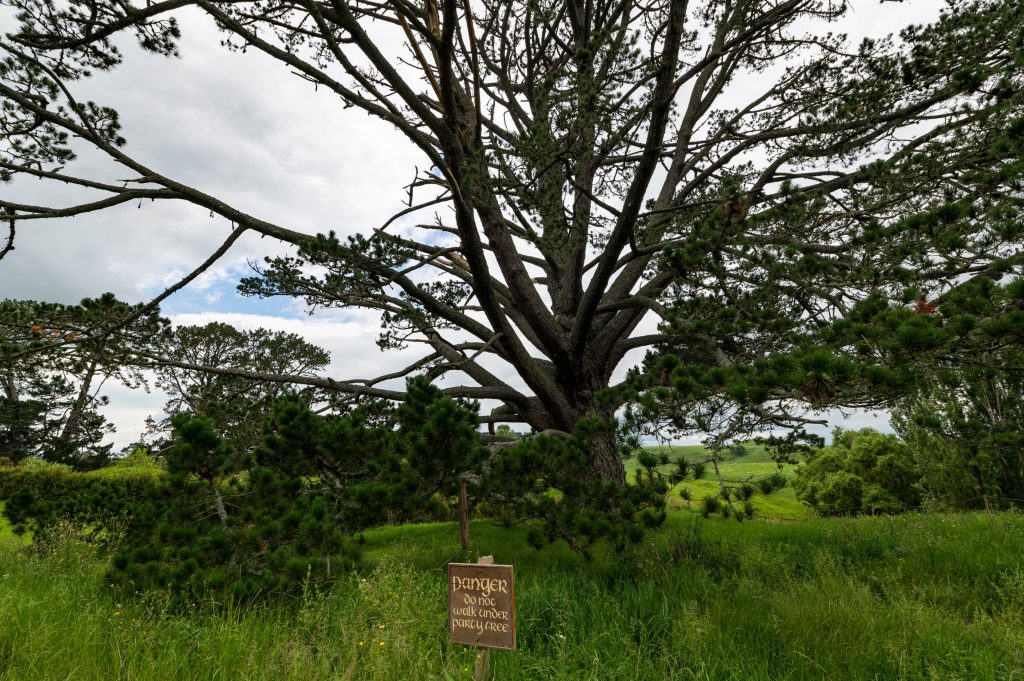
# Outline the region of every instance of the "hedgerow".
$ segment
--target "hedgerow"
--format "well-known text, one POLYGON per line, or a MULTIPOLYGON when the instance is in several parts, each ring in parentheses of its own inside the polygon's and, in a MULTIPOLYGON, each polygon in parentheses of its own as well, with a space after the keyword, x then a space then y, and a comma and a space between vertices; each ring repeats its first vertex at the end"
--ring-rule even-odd
POLYGON ((147 488, 161 484, 159 480, 148 474, 126 474, 114 477, 100 477, 89 474, 72 472, 53 467, 35 469, 13 468, 0 468, 0 499, 6 499, 4 513, 13 526, 16 533, 32 532, 37 542, 45 541, 49 529, 60 519, 73 519, 75 523, 96 533, 103 529, 109 529, 122 522, 130 513, 138 498, 146 493, 147 488))

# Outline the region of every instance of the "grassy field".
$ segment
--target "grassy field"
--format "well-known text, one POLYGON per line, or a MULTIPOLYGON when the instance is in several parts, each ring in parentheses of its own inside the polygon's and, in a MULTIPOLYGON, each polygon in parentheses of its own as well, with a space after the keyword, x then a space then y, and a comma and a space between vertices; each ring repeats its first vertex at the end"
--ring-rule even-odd
MULTIPOLYGON (((745 453, 738 455, 725 454, 725 460, 719 465, 724 479, 738 481, 749 480, 758 478, 780 469, 779 465, 772 460, 762 445, 745 445, 745 453)), ((709 452, 702 446, 694 446, 674 446, 670 447, 654 446, 645 448, 646 450, 659 455, 667 455, 672 462, 682 458, 691 463, 705 460, 709 452)), ((633 476, 640 467, 635 457, 625 460, 625 466, 628 476, 633 476)), ((786 464, 780 468, 786 474, 791 476, 795 466, 786 464)), ((713 470, 709 463, 704 478, 714 479, 713 470)), ((672 464, 659 467, 659 470, 668 471, 673 468, 672 464)))
MULTIPOLYGON (((756 518, 764 520, 804 520, 817 517, 817 513, 812 509, 798 500, 791 486, 787 486, 768 495, 756 493, 752 498, 756 518)), ((698 481, 687 480, 680 483, 671 490, 668 498, 670 506, 681 511, 696 514, 701 499, 706 496, 718 496, 721 489, 717 480, 706 478, 698 481), (684 488, 690 492, 691 499, 687 502, 679 494, 684 488)))
POLYGON ((469 679, 473 651, 446 643, 444 564, 488 553, 515 566, 519 651, 495 654, 496 679, 505 681, 547 679, 930 679, 945 681, 1024 678, 1024 516, 971 514, 815 520, 797 523, 742 523, 673 512, 666 528, 642 545, 625 552, 603 551, 589 564, 562 547, 527 549, 521 529, 502 529, 482 520, 472 523, 473 551, 467 556, 458 549, 455 527, 443 524, 384 528, 367 534, 365 567, 326 593, 310 593, 300 602, 231 611, 199 603, 188 613, 172 613, 160 597, 122 601, 102 585, 102 563, 88 548, 69 540, 46 555, 0 544, 0 679, 359 679, 445 681, 469 679))
MULTIPOLYGON (((730 456, 718 466, 724 480, 734 483, 751 482, 780 470, 788 477, 792 477, 795 466, 788 464, 780 466, 772 460, 763 446, 748 444, 741 456, 730 456)), ((816 517, 817 513, 797 499, 791 486, 787 486, 768 495, 756 494, 753 498, 755 514, 763 519, 780 520, 801 520, 816 517)), ((701 480, 687 479, 674 487, 669 494, 669 502, 672 507, 682 511, 695 513, 701 499, 706 496, 717 496, 721 490, 713 469, 709 464, 701 480), (691 501, 687 502, 679 496, 683 489, 690 491, 691 501)), ((649 447, 645 449, 658 454, 666 454, 674 462, 681 456, 690 462, 705 460, 709 452, 702 446, 649 447)), ((633 478, 640 467, 635 457, 625 461, 627 476, 633 478)), ((671 471, 672 465, 660 467, 663 472, 671 471)))
MULTIPOLYGON (((710 452, 702 445, 686 445, 682 446, 650 446, 643 449, 659 454, 664 453, 669 455, 674 460, 680 455, 692 462, 705 459, 710 452)), ((736 458, 750 462, 773 463, 769 454, 763 445, 751 443, 743 444, 744 453, 736 458)))

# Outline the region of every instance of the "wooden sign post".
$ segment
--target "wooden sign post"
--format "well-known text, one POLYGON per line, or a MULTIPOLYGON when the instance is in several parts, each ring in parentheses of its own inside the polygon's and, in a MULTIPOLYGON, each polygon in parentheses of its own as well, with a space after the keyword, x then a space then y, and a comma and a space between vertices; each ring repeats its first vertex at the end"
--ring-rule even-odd
POLYGON ((484 556, 476 563, 448 563, 448 578, 449 608, 448 612, 449 642, 476 646, 478 650, 474 672, 474 680, 481 681, 489 674, 490 648, 515 650, 515 621, 513 565, 494 565, 492 556, 484 556))

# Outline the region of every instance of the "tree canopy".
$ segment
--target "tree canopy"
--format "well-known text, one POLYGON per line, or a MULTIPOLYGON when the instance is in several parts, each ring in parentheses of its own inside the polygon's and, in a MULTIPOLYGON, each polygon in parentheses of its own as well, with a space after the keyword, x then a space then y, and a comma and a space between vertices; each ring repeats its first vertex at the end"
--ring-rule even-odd
POLYGON ((103 465, 112 446, 101 442, 113 427, 98 410, 108 401, 99 393, 106 381, 112 380, 130 387, 145 386, 144 376, 128 351, 142 344, 156 343, 168 330, 168 323, 145 305, 130 306, 108 293, 94 299, 86 298, 77 305, 7 300, 0 302, 0 368, 4 389, 0 402, 0 439, 5 455, 14 460, 29 456, 39 456, 48 460, 86 468, 103 465))
MULTIPOLYGON (((18 12, 18 26, 0 40, 0 171, 4 179, 25 177, 77 186, 95 196, 76 205, 32 205, 0 199, 11 248, 17 231, 39 220, 71 217, 142 199, 189 202, 232 224, 231 236, 180 287, 220 257, 244 231, 252 231, 297 245, 295 255, 271 259, 240 286, 247 295, 299 297, 313 307, 367 307, 383 316, 382 349, 422 344, 424 356, 400 372, 362 380, 304 379, 343 394, 402 400, 407 395, 386 382, 419 372, 455 375, 448 395, 498 402, 484 422, 522 422, 536 430, 570 434, 587 417, 609 418, 630 402, 679 429, 728 434, 807 424, 798 405, 868 405, 907 382, 898 371, 871 361, 851 370, 841 355, 856 350, 850 324, 875 325, 887 310, 926 312, 964 283, 1020 276, 1022 259, 1020 207, 1024 128, 1024 7, 1012 0, 951 2, 935 25, 907 27, 896 37, 853 43, 833 30, 853 3, 842 0, 468 1, 442 0, 152 0, 140 5, 118 0, 3 0, 18 12), (312 235, 300 224, 275 224, 136 159, 122 136, 117 111, 76 96, 81 80, 133 57, 122 36, 132 36, 143 50, 173 57, 181 34, 176 15, 191 7, 222 29, 226 48, 262 52, 314 86, 317 93, 391 123, 423 154, 427 166, 408 187, 409 207, 383 225, 365 225, 358 236, 312 235), (83 144, 107 156, 129 175, 122 184, 91 177, 73 151, 83 144), (616 369, 632 350, 651 351, 643 376, 612 386, 616 369)), ((589 439, 583 478, 625 482, 611 434, 589 439)), ((922 323, 907 315, 893 334, 915 335, 922 323)))
MULTIPOLYGON (((157 371, 156 385, 171 397, 164 408, 168 418, 157 427, 165 433, 169 428, 171 418, 180 413, 208 417, 215 425, 220 436, 230 440, 233 446, 247 452, 262 442, 261 424, 274 401, 290 393, 293 399, 299 398, 294 386, 277 381, 247 379, 235 375, 192 370, 189 366, 212 367, 243 367, 254 373, 293 376, 315 376, 329 364, 329 353, 305 341, 295 334, 258 329, 242 331, 222 322, 214 322, 201 326, 180 326, 167 336, 147 354, 174 361, 170 366, 153 360, 137 359, 157 371)), ((308 387, 303 394, 308 405, 319 397, 308 387)))

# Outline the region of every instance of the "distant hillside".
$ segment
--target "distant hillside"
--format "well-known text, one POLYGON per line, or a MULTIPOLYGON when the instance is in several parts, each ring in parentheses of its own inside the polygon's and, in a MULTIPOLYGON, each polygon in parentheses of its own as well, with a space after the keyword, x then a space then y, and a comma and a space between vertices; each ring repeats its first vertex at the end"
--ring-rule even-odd
MULTIPOLYGON (((644 447, 645 450, 656 453, 667 453, 674 462, 680 455, 690 462, 702 460, 708 457, 710 453, 704 445, 686 445, 684 446, 654 446, 644 447)), ((736 449, 742 449, 742 453, 729 451, 725 453, 726 460, 735 461, 742 461, 748 463, 771 463, 772 459, 763 445, 752 443, 744 443, 736 449)))

